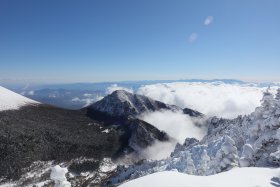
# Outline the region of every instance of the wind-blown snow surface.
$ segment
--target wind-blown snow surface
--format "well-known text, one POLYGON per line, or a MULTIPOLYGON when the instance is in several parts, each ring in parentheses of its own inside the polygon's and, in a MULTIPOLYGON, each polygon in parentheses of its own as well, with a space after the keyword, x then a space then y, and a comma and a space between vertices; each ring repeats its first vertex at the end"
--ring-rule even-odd
POLYGON ((39 103, 33 100, 27 98, 11 91, 1 86, 0 87, 0 111, 7 110, 19 109, 21 107, 25 105, 32 104, 39 104, 39 103))
MULTIPOLYGON (((240 115, 244 115, 249 114, 254 111, 256 107, 260 106, 260 100, 262 96, 263 91, 265 91, 267 87, 261 87, 255 84, 229 84, 221 82, 212 82, 208 83, 204 82, 176 82, 172 83, 163 83, 148 85, 144 85, 137 90, 137 93, 165 103, 178 106, 184 108, 191 108, 209 116, 215 116, 227 118, 234 118, 240 115)), ((277 88, 274 86, 271 88, 274 94, 277 88)))
POLYGON ((130 181, 120 186, 121 187, 141 187, 145 186, 164 187, 271 187, 280 186, 280 168, 275 169, 265 168, 256 168, 252 167, 250 168, 235 168, 229 171, 209 176, 197 176, 184 174, 177 172, 173 171, 169 171, 161 172, 153 174, 130 181))

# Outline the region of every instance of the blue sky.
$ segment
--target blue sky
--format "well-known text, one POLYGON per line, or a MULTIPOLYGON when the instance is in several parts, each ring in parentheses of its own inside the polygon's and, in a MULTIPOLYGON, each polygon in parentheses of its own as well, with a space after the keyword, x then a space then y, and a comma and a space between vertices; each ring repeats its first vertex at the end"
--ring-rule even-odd
POLYGON ((232 78, 257 81, 280 81, 280 0, 143 0, 23 0, 0 0, 0 79, 33 82, 58 82, 86 82, 159 79, 218 78, 232 78), (214 18, 210 24, 205 24, 205 18, 214 18), (197 36, 191 40, 190 35, 197 36))

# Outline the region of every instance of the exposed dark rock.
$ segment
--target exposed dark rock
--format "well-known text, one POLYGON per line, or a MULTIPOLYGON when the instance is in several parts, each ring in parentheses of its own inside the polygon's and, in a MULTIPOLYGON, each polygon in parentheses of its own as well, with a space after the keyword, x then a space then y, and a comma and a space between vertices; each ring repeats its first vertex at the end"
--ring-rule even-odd
POLYGON ((183 108, 183 113, 188 115, 192 117, 204 117, 204 114, 201 113, 197 111, 187 108, 185 108, 184 110, 183 108))
MULTIPOLYGON (((121 138, 123 143, 122 147, 128 151, 127 148, 129 149, 132 148, 132 150, 137 150, 145 148, 148 146, 152 145, 156 140, 163 141, 168 141, 170 138, 166 133, 159 130, 157 128, 146 122, 135 118, 120 116, 115 116, 115 117, 103 112, 96 111, 91 109, 83 109, 87 111, 87 115, 93 119, 101 123, 106 127, 108 127, 112 126, 119 130, 120 131, 124 132, 122 137, 121 138)), ((119 150, 119 154, 123 154, 124 150, 119 150)))

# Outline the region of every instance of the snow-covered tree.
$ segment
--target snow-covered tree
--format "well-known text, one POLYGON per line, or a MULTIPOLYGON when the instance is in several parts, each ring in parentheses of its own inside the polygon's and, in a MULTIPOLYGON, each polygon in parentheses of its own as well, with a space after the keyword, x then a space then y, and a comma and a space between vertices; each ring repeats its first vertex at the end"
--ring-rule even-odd
POLYGON ((261 101, 262 102, 262 106, 265 107, 270 107, 272 104, 273 106, 274 100, 273 94, 270 92, 270 88, 269 88, 263 93, 263 97, 261 101))
POLYGON ((276 132, 275 136, 274 137, 277 141, 278 139, 278 145, 277 150, 269 155, 269 162, 272 163, 277 164, 275 165, 280 166, 280 143, 279 145, 280 141, 280 130, 279 128, 276 132))
POLYGON ((241 157, 239 160, 239 163, 241 167, 246 167, 250 166, 253 162, 253 158, 254 152, 253 147, 249 144, 245 144, 243 147, 243 149, 241 157))
POLYGON ((210 162, 210 158, 207 153, 207 151, 208 150, 204 149, 201 155, 201 161, 197 169, 197 174, 200 175, 208 175, 210 162))
POLYGON ((276 115, 280 115, 280 88, 278 88, 277 91, 275 98, 276 102, 276 109, 275 113, 276 115))
POLYGON ((255 112, 254 112, 250 115, 251 121, 252 119, 252 124, 249 128, 250 135, 249 133, 249 135, 254 142, 263 132, 264 131, 270 128, 271 125, 273 125, 272 121, 273 115, 277 113, 277 110, 280 115, 280 106, 278 111, 277 102, 272 93, 270 93, 269 88, 263 93, 263 97, 261 100, 261 106, 256 108, 255 112))
POLYGON ((193 174, 197 173, 196 172, 196 169, 194 164, 193 161, 192 156, 191 158, 191 154, 188 150, 186 153, 186 165, 187 165, 185 169, 184 173, 193 174))
POLYGON ((238 162, 237 149, 235 145, 235 143, 233 139, 226 135, 223 139, 224 141, 221 146, 221 149, 217 152, 216 157, 216 166, 217 164, 216 172, 226 171, 238 165, 238 162))
POLYGON ((280 87, 279 89, 278 87, 277 92, 275 96, 275 99, 278 101, 280 101, 280 87))
POLYGON ((68 172, 67 168, 62 168, 58 165, 55 166, 51 168, 51 173, 50 177, 55 183, 54 187, 71 187, 71 185, 69 181, 68 183, 66 176, 65 178, 65 174, 68 172))
POLYGON ((272 110, 276 103, 276 99, 275 101, 273 94, 270 92, 270 88, 269 88, 263 93, 263 97, 261 101, 262 110, 261 111, 263 118, 267 118, 272 112, 272 110))

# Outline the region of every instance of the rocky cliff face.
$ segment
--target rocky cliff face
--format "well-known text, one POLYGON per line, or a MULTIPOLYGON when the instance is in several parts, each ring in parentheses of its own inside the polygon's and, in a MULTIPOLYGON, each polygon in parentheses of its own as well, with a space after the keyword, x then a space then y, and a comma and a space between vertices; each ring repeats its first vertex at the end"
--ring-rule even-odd
MULTIPOLYGON (((123 116, 113 116, 106 113, 88 109, 87 114, 90 118, 95 120, 104 125, 102 126, 109 127, 113 127, 117 129, 118 131, 123 132, 123 135, 121 139, 124 144, 124 149, 130 148, 134 151, 140 151, 145 148, 152 145, 156 141, 167 141, 173 139, 166 134, 166 133, 159 130, 157 128, 146 122, 136 118, 123 116)), ((127 152, 127 150, 123 150, 119 153, 127 152)))
POLYGON ((170 140, 170 137, 164 132, 158 130, 158 129, 151 125, 143 121, 136 119, 138 120, 134 120, 129 123, 129 129, 131 136, 129 140, 129 146, 133 148, 135 150, 139 150, 144 149, 149 146, 154 145, 152 144, 156 142, 154 141, 166 141, 170 140))

